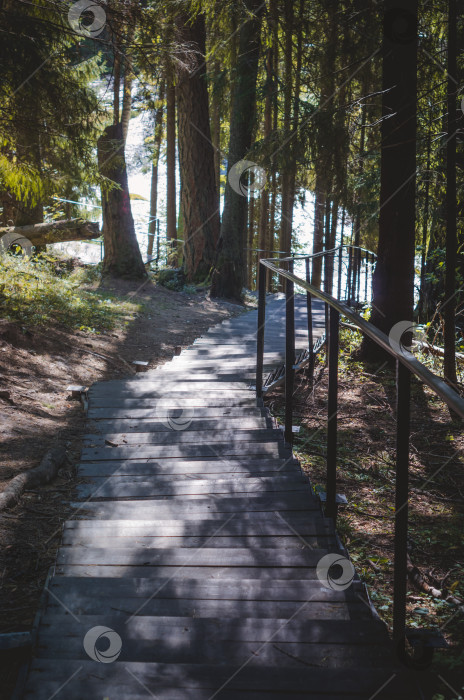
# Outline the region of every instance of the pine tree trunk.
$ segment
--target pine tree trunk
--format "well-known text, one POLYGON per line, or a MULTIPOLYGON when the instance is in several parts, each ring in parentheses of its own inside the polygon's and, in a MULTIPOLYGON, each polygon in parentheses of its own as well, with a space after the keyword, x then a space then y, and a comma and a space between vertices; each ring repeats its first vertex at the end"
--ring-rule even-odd
POLYGON ((121 124, 107 126, 104 132, 97 142, 98 162, 100 174, 120 186, 120 189, 102 189, 102 204, 104 245, 103 274, 119 278, 125 278, 136 279, 145 277, 146 273, 135 233, 134 223, 131 210, 124 150, 124 143, 121 124))
POLYGON ((166 132, 167 145, 166 150, 167 188, 167 229, 166 233, 168 245, 168 261, 175 265, 177 257, 177 228, 176 205, 176 103, 175 88, 170 75, 168 79, 167 95, 166 116, 167 127, 166 132))
MULTIPOLYGON (((259 259, 264 258, 270 257, 269 248, 270 250, 269 233, 269 189, 267 183, 260 195, 260 211, 259 218, 258 247, 262 252, 257 252, 257 263, 259 266, 259 259)), ((263 134, 264 140, 268 139, 272 128, 272 104, 273 82, 272 76, 273 60, 273 53, 272 48, 268 50, 266 58, 266 76, 264 116, 263 134)))
MULTIPOLYGON (((373 279, 373 307, 371 321, 388 335, 395 324, 401 321, 413 321, 413 309, 415 230, 416 128, 417 82, 417 0, 405 0, 399 10, 396 0, 386 0, 384 12, 382 111, 384 117, 381 132, 381 185, 380 196, 378 257, 373 279)), ((373 356, 378 355, 370 342, 364 341, 362 350, 373 356)))
MULTIPOLYGON (((284 109, 283 132, 286 138, 291 138, 293 94, 293 25, 294 21, 293 0, 285 0, 284 6, 285 24, 285 41, 284 60, 285 64, 284 75, 284 109)), ((292 165, 292 156, 293 144, 291 140, 283 150, 281 155, 285 158, 282 175, 281 212, 281 226, 279 246, 280 250, 284 252, 284 257, 288 257, 290 253, 293 217, 292 165)), ((285 289, 285 279, 281 277, 281 287, 285 289)))
POLYGON ((149 234, 147 252, 148 258, 152 258, 153 252, 154 238, 157 231, 157 213, 158 191, 158 171, 163 129, 165 83, 163 79, 160 86, 158 99, 159 104, 155 112, 154 123, 154 140, 152 162, 151 191, 150 194, 150 208, 148 234, 149 234))
POLYGON ((216 178, 214 154, 211 138, 209 108, 205 60, 206 46, 205 14, 198 13, 193 23, 183 12, 177 20, 179 42, 181 47, 186 47, 178 73, 177 97, 178 101, 178 127, 179 161, 182 189, 182 206, 184 233, 183 255, 186 274, 189 281, 203 281, 210 275, 213 266, 219 232, 219 210, 216 186, 216 178))
MULTIPOLYGON (((236 164, 245 157, 251 145, 256 105, 256 87, 260 46, 260 38, 261 18, 262 4, 261 0, 245 0, 246 9, 254 15, 242 23, 239 41, 239 55, 237 60, 229 144, 228 171, 236 164)), ((218 259, 211 291, 212 296, 241 299, 243 285, 246 278, 244 251, 247 216, 247 197, 235 191, 228 180, 226 187, 224 209, 219 246, 218 259)))
POLYGON ((123 95, 123 103, 121 117, 122 128, 124 141, 126 141, 128 132, 131 115, 132 105, 132 93, 133 75, 128 66, 127 65, 124 76, 123 95))
MULTIPOLYGON (((323 251, 324 233, 324 217, 326 202, 325 189, 325 185, 319 172, 316 172, 316 187, 314 205, 314 215, 313 254, 319 253, 323 251)), ((322 278, 322 255, 312 259, 311 283, 316 287, 320 289, 322 278)))
POLYGON ((448 29, 447 101, 448 105, 447 152, 446 181, 446 211, 447 215, 446 232, 446 247, 445 298, 443 311, 444 323, 444 376, 448 383, 455 386, 457 382, 456 367, 456 352, 455 348, 456 340, 456 282, 457 244, 456 155, 457 138, 456 133, 457 126, 456 113, 457 77, 457 7, 456 0, 449 0, 448 29))

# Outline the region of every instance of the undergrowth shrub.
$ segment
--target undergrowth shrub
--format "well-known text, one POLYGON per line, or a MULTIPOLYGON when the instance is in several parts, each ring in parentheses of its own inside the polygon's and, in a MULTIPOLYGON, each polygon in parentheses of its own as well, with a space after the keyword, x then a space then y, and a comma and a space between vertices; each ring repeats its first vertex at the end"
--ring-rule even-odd
POLYGON ((79 328, 96 332, 112 329, 119 319, 139 309, 139 305, 89 287, 99 281, 99 271, 91 268, 73 266, 49 256, 38 256, 34 258, 21 257, 9 254, 0 256, 0 317, 32 326, 56 324, 75 329, 79 328))

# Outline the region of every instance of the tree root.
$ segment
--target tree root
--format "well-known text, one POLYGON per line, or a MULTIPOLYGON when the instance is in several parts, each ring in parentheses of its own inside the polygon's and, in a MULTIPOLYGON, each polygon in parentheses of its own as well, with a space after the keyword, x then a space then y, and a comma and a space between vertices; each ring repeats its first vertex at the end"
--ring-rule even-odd
POLYGON ((61 447, 53 449, 46 453, 39 466, 35 468, 18 475, 11 480, 5 489, 0 495, 0 512, 16 504, 18 500, 24 491, 31 488, 48 483, 54 478, 66 459, 66 450, 61 447))

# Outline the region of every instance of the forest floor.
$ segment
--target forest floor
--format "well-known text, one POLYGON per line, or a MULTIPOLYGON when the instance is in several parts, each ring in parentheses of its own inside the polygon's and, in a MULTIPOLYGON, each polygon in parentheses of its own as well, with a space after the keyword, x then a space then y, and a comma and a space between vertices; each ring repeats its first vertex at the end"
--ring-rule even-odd
MULTIPOLYGON (((420 570, 426 584, 442 591, 444 597, 436 598, 409 582, 407 597, 407 625, 411 628, 438 628, 450 646, 435 653, 434 667, 437 677, 436 700, 455 700, 464 694, 464 607, 443 598, 448 596, 464 602, 464 438, 461 421, 452 421, 445 404, 420 382, 412 380, 409 527, 409 547, 411 562, 420 570)), ((337 524, 337 530, 379 614, 390 627, 392 620, 394 495, 395 475, 395 369, 387 364, 368 365, 355 359, 361 338, 360 334, 342 329, 339 384, 337 492, 347 495, 348 506, 340 509, 337 524)), ((327 372, 323 353, 316 363, 314 386, 302 372, 296 375, 293 424, 301 427, 294 440, 294 451, 316 490, 325 490, 327 403, 327 372)), ((266 403, 274 415, 283 419, 285 405, 282 387, 267 396, 266 403)))
MULTIPOLYGON (((127 377, 134 374, 133 360, 149 361, 149 369, 171 360, 176 346, 187 346, 211 326, 244 310, 241 306, 210 300, 205 290, 190 294, 172 291, 150 282, 145 285, 121 281, 105 286, 97 284, 85 293, 95 294, 102 300, 110 299, 118 317, 110 330, 95 331, 85 326, 76 330, 49 322, 45 326, 25 325, 18 321, 0 320, 0 390, 9 398, 0 398, 0 493, 12 478, 26 470, 36 467, 49 449, 58 445, 67 447, 67 462, 55 480, 48 485, 24 493, 16 506, 0 513, 0 632, 30 630, 49 569, 53 563, 60 542, 61 526, 68 515, 76 481, 75 470, 79 458, 86 416, 80 402, 71 400, 67 387, 72 384, 89 386, 96 381, 127 377)), ((0 698, 7 698, 12 689, 17 668, 17 655, 3 655, 0 665, 0 698)))

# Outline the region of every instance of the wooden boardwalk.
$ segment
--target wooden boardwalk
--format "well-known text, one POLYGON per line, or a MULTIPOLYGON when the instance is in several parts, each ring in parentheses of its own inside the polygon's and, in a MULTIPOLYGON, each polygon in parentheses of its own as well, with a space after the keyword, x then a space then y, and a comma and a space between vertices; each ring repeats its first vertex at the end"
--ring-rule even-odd
MULTIPOLYGON (((217 325, 169 364, 131 379, 98 383, 89 392, 89 433, 86 437, 78 476, 83 477, 72 517, 66 522, 54 573, 47 584, 38 627, 36 647, 22 697, 38 699, 179 700, 260 700, 369 698, 412 697, 397 680, 386 628, 376 617, 357 576, 340 590, 321 575, 321 560, 331 553, 346 562, 331 520, 324 518, 310 485, 267 410, 257 404, 249 385, 254 380, 256 311, 217 325)), ((284 346, 283 299, 273 299, 267 309, 265 364, 269 370, 281 361, 284 346)), ((297 347, 306 347, 306 320, 303 299, 296 301, 297 347)), ((315 304, 316 321, 322 333, 323 307, 315 304)))

